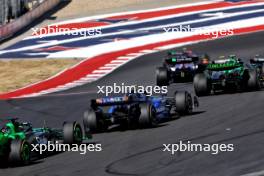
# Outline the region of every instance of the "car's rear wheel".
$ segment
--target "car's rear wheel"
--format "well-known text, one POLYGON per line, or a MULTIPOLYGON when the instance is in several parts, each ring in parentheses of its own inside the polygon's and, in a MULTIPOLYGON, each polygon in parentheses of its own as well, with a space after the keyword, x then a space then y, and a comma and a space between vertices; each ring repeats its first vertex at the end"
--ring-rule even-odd
POLYGON ((193 104, 191 94, 186 91, 182 91, 184 92, 175 92, 175 100, 176 112, 178 112, 180 114, 188 114, 192 113, 193 108, 193 104))
POLYGON ((249 78, 247 82, 247 87, 249 91, 251 91, 256 90, 260 88, 260 82, 258 76, 258 74, 256 70, 250 70, 249 72, 248 70, 249 78))
POLYGON ((156 69, 156 81, 158 86, 167 86, 169 83, 168 71, 167 70, 165 67, 160 67, 156 69))
POLYGON ((194 75, 194 89, 197 96, 205 96, 209 94, 211 89, 210 86, 210 84, 205 74, 201 73, 194 75))
POLYGON ((156 125, 157 124, 155 108, 150 104, 148 103, 143 103, 141 104, 140 105, 140 109, 141 113, 139 119, 139 125, 142 127, 152 127, 156 125))
POLYGON ((107 127, 102 118, 100 113, 97 113, 94 109, 90 109, 86 111, 85 110, 83 120, 85 133, 88 134, 91 132, 101 132, 106 130, 107 128, 107 127))
POLYGON ((83 133, 82 135, 82 130, 81 126, 77 123, 76 122, 70 123, 66 122, 65 124, 64 122, 63 129, 64 143, 67 144, 78 144, 82 143, 83 133))
POLYGON ((9 162, 10 163, 13 165, 25 165, 29 164, 30 160, 30 154, 31 150, 30 149, 30 145, 27 141, 18 139, 14 139, 16 140, 12 140, 10 145, 9 162))

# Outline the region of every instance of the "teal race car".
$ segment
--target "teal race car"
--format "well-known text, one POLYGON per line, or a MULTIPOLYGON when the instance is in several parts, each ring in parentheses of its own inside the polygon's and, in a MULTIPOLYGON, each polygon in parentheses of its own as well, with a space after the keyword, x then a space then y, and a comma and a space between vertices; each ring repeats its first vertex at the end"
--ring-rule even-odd
POLYGON ((261 55, 257 55, 252 59, 250 59, 250 64, 257 69, 259 74, 262 85, 263 88, 264 86, 264 57, 259 56, 261 55))
MULTIPOLYGON (((38 128, 33 128, 31 123, 26 122, 22 123, 18 122, 17 119, 12 118, 10 119, 0 119, 0 129, 1 127, 0 136, 0 159, 1 165, 28 165, 33 158, 37 159, 42 157, 38 152, 32 152, 32 145, 41 144, 46 144, 49 142, 53 141, 53 142, 57 141, 61 143, 71 144, 75 143, 77 144, 81 143, 83 139, 81 126, 75 122, 71 123, 65 122, 63 125, 63 129, 55 129, 46 127, 38 128)), ((50 153, 47 152, 45 156, 50 153)))
POLYGON ((223 91, 228 92, 245 91, 249 91, 258 90, 261 86, 261 78, 258 69, 251 64, 246 64, 234 55, 230 55, 226 60, 222 58, 218 60, 210 62, 203 73, 196 74, 194 78, 194 89, 197 96, 205 96, 214 93, 223 91))

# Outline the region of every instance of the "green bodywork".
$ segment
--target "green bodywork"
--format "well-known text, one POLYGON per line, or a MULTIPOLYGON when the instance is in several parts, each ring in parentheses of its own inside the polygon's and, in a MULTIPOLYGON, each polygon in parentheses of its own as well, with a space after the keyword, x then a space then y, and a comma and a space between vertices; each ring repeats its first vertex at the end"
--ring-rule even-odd
POLYGON ((247 77, 248 74, 245 73, 247 69, 244 64, 243 62, 242 62, 234 56, 232 56, 225 60, 219 60, 208 64, 205 73, 207 75, 213 90, 220 90, 224 88, 231 89, 240 89, 245 86, 244 85, 246 81, 247 77))
POLYGON ((7 122, 2 129, 7 129, 4 131, 5 130, 1 130, 0 135, 0 157, 6 155, 6 152, 9 151, 10 145, 10 141, 11 141, 15 139, 19 139, 24 140, 26 137, 24 132, 17 132, 15 125, 14 126, 13 122, 7 122))
POLYGON ((173 55, 177 54, 177 52, 172 50, 170 51, 168 51, 168 55, 173 55))
POLYGON ((228 76, 228 75, 235 76, 242 77, 244 73, 245 69, 244 64, 237 59, 233 58, 230 58, 225 61, 227 62, 219 63, 211 63, 207 65, 207 69, 208 71, 212 71, 221 72, 223 75, 228 76), (232 75, 232 74, 236 73, 236 75, 232 75))
POLYGON ((172 63, 173 62, 177 62, 177 59, 175 58, 171 58, 172 63))
POLYGON ((208 64, 207 69, 208 67, 208 70, 218 71, 219 69, 219 71, 230 70, 237 68, 239 68, 243 69, 244 67, 243 63, 242 63, 235 59, 228 59, 226 62, 222 63, 212 63, 208 64))

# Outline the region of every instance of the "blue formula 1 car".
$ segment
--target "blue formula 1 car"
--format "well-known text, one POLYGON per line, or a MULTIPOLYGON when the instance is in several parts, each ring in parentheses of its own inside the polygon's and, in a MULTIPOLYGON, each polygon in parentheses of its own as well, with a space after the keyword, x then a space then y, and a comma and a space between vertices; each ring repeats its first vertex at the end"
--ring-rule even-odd
POLYGON ((84 114, 84 119, 83 117, 85 132, 99 132, 106 131, 110 125, 120 124, 123 129, 139 127, 148 127, 155 126, 159 122, 163 120, 172 118, 175 114, 189 114, 192 112, 193 108, 199 105, 197 97, 192 97, 190 93, 185 91, 183 92, 175 92, 174 97, 167 97, 162 95, 158 96, 146 96, 145 94, 137 93, 133 93, 129 94, 119 97, 108 97, 96 99, 91 100, 91 106, 84 114))
POLYGON ((156 69, 156 82, 158 86, 164 86, 168 85, 172 83, 187 82, 192 82, 193 80, 194 75, 203 71, 206 67, 209 61, 209 57, 207 54, 201 55, 194 54, 192 51, 186 50, 181 51, 183 52, 169 51, 167 55, 163 62, 163 66, 156 69))

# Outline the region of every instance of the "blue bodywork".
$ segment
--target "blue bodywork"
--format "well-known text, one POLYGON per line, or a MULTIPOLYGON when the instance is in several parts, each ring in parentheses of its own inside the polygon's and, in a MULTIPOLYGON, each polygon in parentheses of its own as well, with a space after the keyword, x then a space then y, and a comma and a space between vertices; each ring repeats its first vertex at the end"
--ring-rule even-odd
POLYGON ((111 118, 117 111, 128 112, 129 108, 132 106, 140 106, 140 103, 147 102, 153 106, 155 108, 157 120, 158 119, 170 118, 170 114, 172 106, 169 104, 167 99, 163 96, 147 96, 144 94, 138 93, 134 93, 136 94, 131 94, 121 97, 108 97, 97 99, 97 104, 102 111, 103 111, 103 107, 107 107, 107 109, 106 113, 108 118, 111 118))

